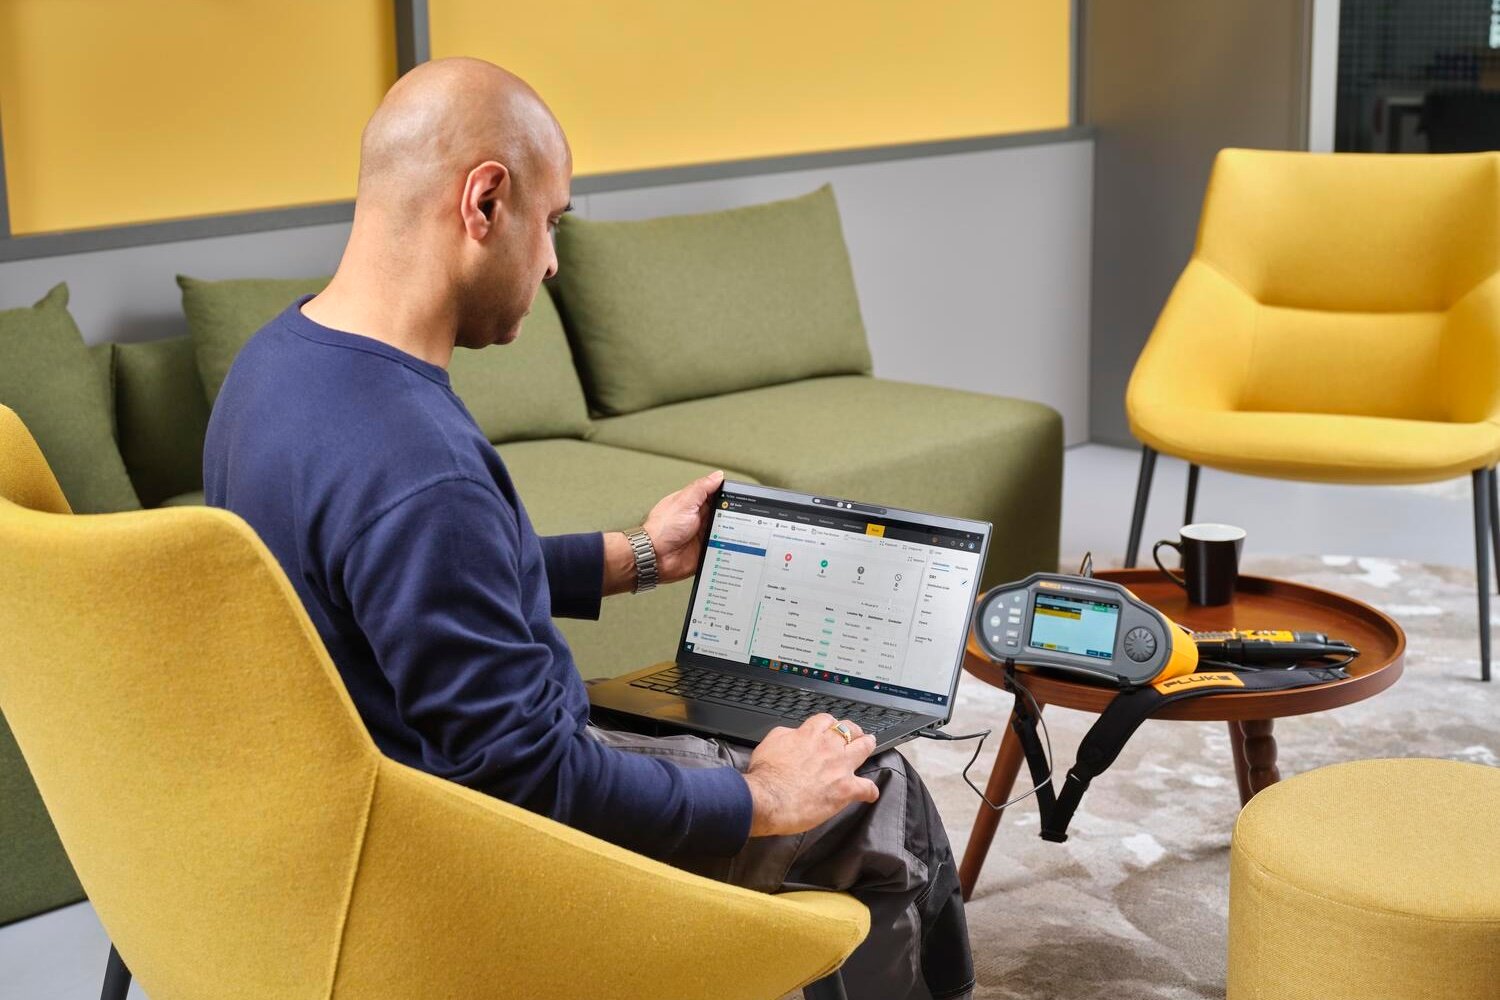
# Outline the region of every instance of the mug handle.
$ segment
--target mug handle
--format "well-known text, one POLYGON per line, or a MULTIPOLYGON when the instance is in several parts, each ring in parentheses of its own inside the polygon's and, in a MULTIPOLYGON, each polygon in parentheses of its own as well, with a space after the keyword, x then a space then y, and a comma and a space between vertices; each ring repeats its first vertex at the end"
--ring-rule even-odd
POLYGON ((1162 573, 1183 589, 1187 589, 1186 581, 1167 568, 1162 562, 1159 555, 1159 549, 1164 546, 1169 546, 1178 552, 1180 558, 1182 553, 1180 543, 1173 540, 1160 540, 1153 545, 1152 553, 1153 559, 1162 573))

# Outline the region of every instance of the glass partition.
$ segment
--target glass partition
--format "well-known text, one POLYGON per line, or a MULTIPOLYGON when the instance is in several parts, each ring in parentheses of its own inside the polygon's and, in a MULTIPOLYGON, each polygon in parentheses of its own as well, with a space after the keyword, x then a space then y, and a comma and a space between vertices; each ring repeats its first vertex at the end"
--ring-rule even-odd
POLYGON ((1342 0, 1340 11, 1335 150, 1355 152, 1456 152, 1500 149, 1500 0, 1342 0))

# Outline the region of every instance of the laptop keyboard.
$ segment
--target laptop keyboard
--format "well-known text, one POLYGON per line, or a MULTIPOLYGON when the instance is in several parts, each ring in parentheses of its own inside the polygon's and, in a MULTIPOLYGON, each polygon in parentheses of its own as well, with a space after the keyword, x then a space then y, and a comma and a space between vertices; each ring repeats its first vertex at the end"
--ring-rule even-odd
POLYGON ((794 727, 810 716, 823 712, 855 722, 864 732, 875 735, 912 718, 912 713, 853 701, 785 685, 772 684, 687 665, 674 665, 663 670, 631 682, 633 686, 679 696, 685 699, 720 703, 737 707, 748 707, 781 717, 794 727))

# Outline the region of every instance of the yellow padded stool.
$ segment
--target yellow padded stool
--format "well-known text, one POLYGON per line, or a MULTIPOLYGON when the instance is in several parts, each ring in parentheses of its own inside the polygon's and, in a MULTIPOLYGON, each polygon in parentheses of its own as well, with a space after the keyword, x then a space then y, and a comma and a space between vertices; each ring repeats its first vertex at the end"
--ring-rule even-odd
POLYGON ((1284 781, 1259 793, 1243 810, 1235 826, 1231 854, 1228 1000, 1493 1000, 1500 995, 1500 768, 1441 760, 1395 759, 1362 761, 1327 767, 1284 781))

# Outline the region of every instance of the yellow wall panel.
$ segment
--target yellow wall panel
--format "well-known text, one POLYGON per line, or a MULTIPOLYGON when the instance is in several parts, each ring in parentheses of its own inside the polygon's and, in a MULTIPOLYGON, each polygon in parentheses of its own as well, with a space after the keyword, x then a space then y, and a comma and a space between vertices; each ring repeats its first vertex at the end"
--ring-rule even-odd
POLYGON ((1070 65, 1068 0, 659 0, 551 0, 543 4, 488 0, 430 0, 432 55, 473 55, 494 61, 526 78, 551 105, 571 139, 576 173, 585 174, 1062 127, 1068 124, 1070 65))
POLYGON ((357 175, 358 137, 364 122, 396 75, 392 0, 0 0, 0 109, 12 232, 26 234, 333 201, 353 197, 357 175))

